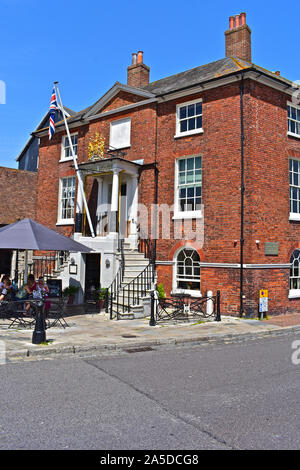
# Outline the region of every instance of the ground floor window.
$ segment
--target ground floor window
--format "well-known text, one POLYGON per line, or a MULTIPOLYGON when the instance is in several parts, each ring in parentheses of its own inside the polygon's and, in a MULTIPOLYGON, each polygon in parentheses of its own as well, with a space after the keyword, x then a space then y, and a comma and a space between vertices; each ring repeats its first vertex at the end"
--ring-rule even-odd
POLYGON ((290 293, 292 292, 296 293, 296 291, 300 294, 300 272, 299 268, 300 254, 300 250, 296 249, 293 253, 290 260, 291 265, 290 270, 290 293))
POLYGON ((76 182, 75 177, 68 177, 60 179, 60 185, 59 204, 58 219, 59 221, 68 222, 74 222, 75 195, 75 188, 76 182))
POLYGON ((178 254, 176 260, 176 288, 179 290, 183 290, 200 291, 200 257, 197 251, 193 249, 187 248, 183 248, 178 254))

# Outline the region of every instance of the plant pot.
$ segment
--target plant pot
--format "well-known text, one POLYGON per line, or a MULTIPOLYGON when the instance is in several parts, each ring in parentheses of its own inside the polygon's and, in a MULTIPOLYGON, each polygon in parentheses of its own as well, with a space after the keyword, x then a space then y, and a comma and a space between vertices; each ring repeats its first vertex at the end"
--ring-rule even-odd
POLYGON ((69 305, 73 305, 74 301, 74 295, 69 295, 69 296, 67 304, 69 305))
POLYGON ((98 299, 98 304, 100 312, 104 307, 105 303, 105 300, 103 299, 99 300, 98 299))

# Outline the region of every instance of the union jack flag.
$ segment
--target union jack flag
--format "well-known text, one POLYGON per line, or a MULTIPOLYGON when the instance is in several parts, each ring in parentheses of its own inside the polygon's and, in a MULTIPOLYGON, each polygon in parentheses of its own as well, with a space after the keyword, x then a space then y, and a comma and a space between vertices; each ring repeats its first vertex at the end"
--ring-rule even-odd
POLYGON ((56 97, 55 88, 53 88, 52 97, 51 95, 50 109, 49 128, 49 140, 51 140, 53 135, 55 131, 55 120, 57 108, 57 102, 56 97))

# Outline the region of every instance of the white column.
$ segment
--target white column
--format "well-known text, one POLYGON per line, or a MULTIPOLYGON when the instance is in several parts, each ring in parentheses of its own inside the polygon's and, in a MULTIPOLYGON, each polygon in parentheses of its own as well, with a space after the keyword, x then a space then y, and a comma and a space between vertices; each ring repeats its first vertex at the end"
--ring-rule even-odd
POLYGON ((138 175, 133 175, 131 180, 132 184, 132 202, 130 212, 131 227, 130 234, 131 234, 135 235, 137 231, 137 222, 138 202, 138 175))
POLYGON ((132 249, 136 248, 137 244, 138 237, 137 232, 137 226, 138 222, 137 218, 138 214, 138 175, 136 174, 137 175, 132 175, 131 182, 131 188, 132 200, 130 210, 130 232, 129 236, 131 247, 132 249))
POLYGON ((116 212, 118 211, 119 193, 119 175, 120 169, 118 168, 114 168, 113 171, 112 191, 111 206, 111 210, 112 212, 116 212))
POLYGON ((99 177, 98 179, 97 177, 98 184, 98 188, 97 207, 97 212, 96 210, 97 220, 96 234, 97 236, 101 235, 102 229, 101 225, 102 221, 101 214, 103 211, 101 208, 102 208, 103 196, 102 198, 103 183, 103 179, 99 177))

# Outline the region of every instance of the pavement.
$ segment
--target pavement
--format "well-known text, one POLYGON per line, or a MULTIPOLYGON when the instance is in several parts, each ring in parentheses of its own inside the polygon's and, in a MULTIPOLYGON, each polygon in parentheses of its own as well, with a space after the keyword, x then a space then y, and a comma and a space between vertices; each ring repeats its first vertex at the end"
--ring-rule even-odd
POLYGON ((134 320, 110 320, 107 314, 103 313, 72 315, 66 317, 69 327, 65 328, 59 327, 51 328, 46 331, 47 337, 46 343, 39 345, 32 345, 32 329, 8 328, 8 324, 2 323, 0 327, 0 352, 5 350, 5 361, 24 361, 71 355, 86 355, 109 354, 120 351, 129 352, 167 345, 182 345, 186 343, 192 344, 239 341, 256 339, 272 335, 288 335, 291 331, 300 332, 300 314, 290 314, 271 317, 267 320, 245 319, 223 315, 221 322, 209 321, 174 323, 167 322, 158 324, 154 327, 149 326, 149 318, 134 320))

